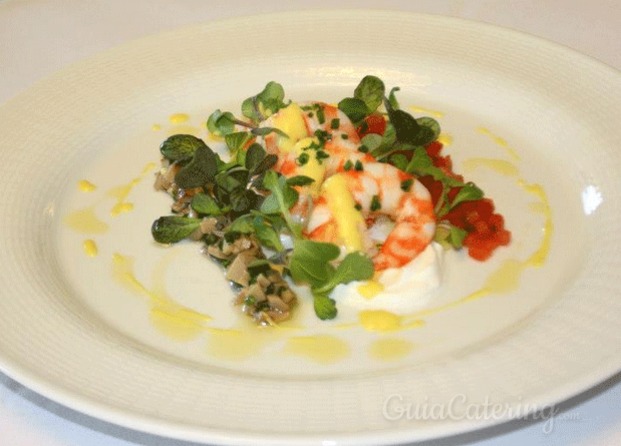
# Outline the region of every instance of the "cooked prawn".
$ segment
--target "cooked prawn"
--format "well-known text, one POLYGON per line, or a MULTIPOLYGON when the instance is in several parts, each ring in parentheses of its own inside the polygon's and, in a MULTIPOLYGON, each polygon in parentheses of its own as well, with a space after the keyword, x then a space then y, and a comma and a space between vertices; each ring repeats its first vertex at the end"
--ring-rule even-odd
POLYGON ((312 202, 324 180, 341 169, 347 161, 373 161, 373 157, 358 151, 360 141, 355 127, 344 113, 335 106, 320 102, 313 102, 299 105, 292 104, 273 115, 261 124, 262 127, 275 127, 285 132, 287 136, 274 132, 265 136, 262 140, 267 152, 278 155, 278 161, 274 169, 287 177, 302 175, 309 176, 315 180, 311 187, 297 187, 300 194, 298 202, 291 210, 295 217, 303 221, 308 215, 312 202), (306 160, 302 161, 303 156, 306 160))
MULTIPOLYGON (((364 251, 371 256, 377 271, 395 267, 400 267, 408 263, 426 248, 433 238, 435 230, 435 217, 430 194, 424 185, 408 174, 389 164, 377 162, 364 163, 363 170, 350 169, 339 173, 344 179, 356 205, 364 218, 366 225, 362 232, 364 251), (375 247, 370 235, 370 229, 381 216, 387 217, 395 224, 379 248, 375 247)), ((306 233, 309 238, 316 240, 337 243, 342 242, 339 238, 338 225, 324 193, 316 201, 308 222, 306 233)))
POLYGON ((274 126, 288 133, 288 138, 273 132, 263 138, 267 152, 279 155, 275 169, 287 177, 299 175, 312 176, 315 181, 312 187, 299 187, 300 198, 291 210, 292 214, 306 224, 305 234, 312 239, 336 243, 343 242, 335 216, 338 210, 330 208, 325 192, 321 187, 328 179, 337 174, 342 176, 356 206, 360 208, 361 216, 347 223, 358 227, 351 231, 363 234, 355 249, 360 249, 372 256, 376 270, 402 266, 408 263, 427 247, 433 238, 435 230, 435 216, 429 191, 412 176, 389 164, 377 162, 374 157, 359 150, 361 142, 355 127, 344 113, 334 106, 319 102, 300 104, 292 104, 269 118, 262 125, 266 127, 274 126), (379 249, 371 236, 372 226, 383 217, 392 221, 394 225, 379 249), (316 155, 320 150, 324 154, 320 160, 316 155), (307 161, 301 162, 300 156, 305 154, 307 161), (317 142, 320 135, 324 140, 317 142))

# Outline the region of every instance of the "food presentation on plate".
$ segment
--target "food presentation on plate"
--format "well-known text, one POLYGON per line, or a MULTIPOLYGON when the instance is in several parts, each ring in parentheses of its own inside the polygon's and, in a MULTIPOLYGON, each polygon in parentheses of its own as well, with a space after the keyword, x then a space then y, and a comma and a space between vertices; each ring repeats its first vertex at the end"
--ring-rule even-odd
MULTIPOLYGON (((149 132, 160 141, 140 151, 150 155, 141 167, 128 174, 123 184, 100 189, 100 172, 80 177, 76 193, 87 206, 69 208, 64 218, 64 233, 91 259, 90 264, 111 270, 114 287, 147 298, 149 303, 131 321, 145 320, 141 329, 124 327, 141 340, 146 330, 168 339, 170 351, 189 359, 229 367, 244 362, 262 373, 274 367, 267 358, 277 357, 287 365, 287 373, 300 373, 310 363, 335 372, 349 366, 364 370, 419 361, 443 350, 436 343, 437 318, 488 296, 507 297, 515 294, 526 271, 545 266, 554 232, 553 213, 544 186, 522 178, 519 153, 500 136, 479 125, 469 130, 496 155, 472 157, 470 148, 449 152, 454 139, 450 128, 441 129, 443 113, 404 102, 400 86, 387 87, 381 78, 368 73, 347 93, 331 103, 321 98, 289 99, 282 84, 268 80, 261 91, 238 102, 236 112, 217 107, 193 118, 186 112, 169 113, 168 124, 154 123, 149 132), (134 224, 135 238, 144 248, 123 244, 127 230, 116 223, 137 213, 131 195, 159 204, 143 208, 149 223, 134 224), (493 199, 497 188, 514 223, 526 218, 527 223, 511 229, 493 199), (461 157, 463 172, 453 167, 453 157, 461 157), (489 184, 485 188, 470 179, 477 175, 489 184), (104 216, 108 199, 115 198, 108 216, 104 216), (207 354, 196 347, 207 341, 207 354), (115 250, 110 254, 99 254, 99 248, 115 250), (514 203, 507 207, 507 188, 514 203), (493 182, 480 175, 481 171, 492 175, 493 182)), ((498 329, 488 323, 479 331, 471 329, 464 343, 498 329)), ((103 310, 118 324, 115 312, 103 310)), ((465 322, 476 325, 477 316, 465 322)), ((96 299, 95 306, 108 305, 96 299)))
POLYGON ((171 194, 173 215, 157 218, 151 230, 159 243, 175 243, 187 238, 203 241, 208 255, 226 267, 226 277, 238 290, 236 303, 259 324, 271 325, 290 318, 298 299, 285 277, 310 288, 316 315, 323 320, 337 317, 337 301, 378 310, 374 302, 384 289, 399 287, 383 305, 402 313, 440 284, 442 248, 467 249, 469 256, 484 262, 497 247, 509 244, 511 233, 504 228, 504 217, 494 212, 493 200, 485 198, 482 190, 453 171, 450 156, 443 156, 439 122, 429 116, 416 118, 400 108, 396 96, 397 88, 387 91, 382 79, 369 75, 363 78, 350 97, 342 99, 337 106, 321 102, 287 103, 282 85, 270 81, 262 92, 245 100, 241 107, 243 119, 236 118, 233 113, 216 110, 205 123, 211 135, 225 139, 225 153, 222 158, 202 140, 190 134, 173 134, 162 143, 163 166, 157 177, 156 188, 171 194))
POLYGON ((502 419, 409 419, 397 411, 429 403, 448 405, 459 394, 477 408, 491 401, 516 412, 518 408, 552 404, 609 375, 618 365, 612 351, 616 336, 616 214, 617 126, 610 121, 620 106, 605 91, 620 88, 609 72, 555 46, 538 53, 539 40, 469 22, 377 12, 285 14, 201 26, 129 43, 52 77, 0 110, 11 152, 3 168, 9 186, 3 214, 3 279, 13 287, 0 298, 2 368, 39 392, 80 411, 136 429, 187 440, 231 444, 308 444, 330 438, 350 444, 388 444, 445 436, 494 424, 502 419), (371 18, 386 32, 367 44, 362 58, 359 44, 346 39, 371 18), (562 74, 581 69, 585 76, 552 76, 544 62, 552 57, 562 74), (312 50, 298 30, 326 28, 315 36, 312 50))

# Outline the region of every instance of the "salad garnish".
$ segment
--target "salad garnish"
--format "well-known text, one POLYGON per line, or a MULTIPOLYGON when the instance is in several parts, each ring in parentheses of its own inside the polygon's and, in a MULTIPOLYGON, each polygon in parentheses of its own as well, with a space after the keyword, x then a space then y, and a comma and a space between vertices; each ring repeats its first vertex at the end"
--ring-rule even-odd
POLYGON ((455 251, 466 248, 472 259, 488 259, 496 248, 510 243, 510 234, 504 227, 504 219, 494 211, 494 204, 479 187, 453 172, 450 156, 441 155, 440 124, 431 117, 415 117, 401 108, 396 97, 398 86, 387 92, 382 80, 370 75, 363 78, 350 97, 343 98, 336 107, 320 102, 298 104, 286 100, 283 86, 270 81, 261 92, 242 101, 240 117, 229 111, 216 110, 207 118, 206 127, 211 134, 224 140, 229 156, 220 156, 201 139, 191 135, 179 134, 167 138, 161 145, 162 167, 156 178, 156 188, 167 192, 172 198, 171 215, 160 216, 151 227, 152 235, 157 242, 171 244, 186 239, 201 241, 207 254, 225 268, 227 278, 237 290, 236 304, 259 324, 270 325, 289 319, 298 301, 291 282, 308 286, 312 294, 315 312, 321 320, 336 318, 338 305, 329 295, 337 285, 371 278, 382 269, 403 266, 433 240, 455 251), (380 220, 393 230, 384 240, 369 239, 365 229, 380 220), (356 187, 370 183, 376 184, 375 189, 356 192, 356 187), (342 206, 343 215, 335 211, 335 206, 342 206))

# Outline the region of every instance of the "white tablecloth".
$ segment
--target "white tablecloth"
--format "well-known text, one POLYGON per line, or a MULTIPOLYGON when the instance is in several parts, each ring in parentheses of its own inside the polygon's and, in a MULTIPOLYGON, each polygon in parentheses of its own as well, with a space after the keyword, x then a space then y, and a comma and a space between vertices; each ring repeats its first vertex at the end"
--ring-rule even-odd
MULTIPOLYGON (((0 104, 29 87, 32 83, 69 64, 128 40, 185 25, 235 16, 285 10, 341 8, 380 8, 442 14, 487 22, 519 30, 558 42, 602 61, 621 71, 621 5, 615 0, 500 0, 336 1, 332 0, 284 1, 128 0, 0 0, 0 104)), ((0 372, 0 445, 29 446, 89 445, 124 446, 147 445, 186 446, 190 443, 163 438, 122 428, 81 414, 42 397, 0 372)), ((558 411, 553 418, 543 421, 518 421, 429 444, 514 445, 621 445, 621 373, 609 380, 554 408, 558 411)))

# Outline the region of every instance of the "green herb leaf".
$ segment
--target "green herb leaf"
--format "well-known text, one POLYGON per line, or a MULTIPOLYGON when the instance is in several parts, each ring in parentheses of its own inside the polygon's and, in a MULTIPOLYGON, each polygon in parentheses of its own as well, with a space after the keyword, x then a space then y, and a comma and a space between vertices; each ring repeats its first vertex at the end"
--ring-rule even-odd
POLYGON ((167 159, 171 161, 184 161, 192 159, 196 151, 200 147, 206 147, 206 144, 200 139, 192 135, 186 134, 177 134, 171 136, 164 141, 160 147, 161 154, 167 159))
POLYGON ((414 142, 417 138, 420 128, 420 127, 415 118, 408 113, 402 110, 395 110, 391 108, 388 112, 390 121, 394 127, 396 134, 396 139, 398 142, 415 144, 414 142))
POLYGON ((268 221, 260 216, 256 216, 253 220, 253 225, 254 231, 256 236, 263 246, 274 250, 279 252, 285 250, 281 242, 279 232, 275 228, 268 224, 268 221))
POLYGON ((286 106, 284 99, 285 94, 282 86, 276 82, 270 81, 260 93, 243 101, 242 106, 242 114, 257 124, 286 106))
POLYGON ((338 108, 344 113, 345 113, 352 122, 352 123, 356 124, 363 120, 369 113, 366 103, 362 99, 356 98, 343 98, 338 104, 338 108))
POLYGON ((285 220, 289 229, 295 238, 299 238, 301 233, 299 225, 294 223, 291 217, 289 210, 297 200, 300 195, 293 188, 288 185, 284 177, 269 169, 265 174, 263 181, 263 186, 272 193, 262 202, 261 211, 267 214, 271 214, 280 213, 285 220))
POLYGON ((400 106, 397 100, 395 93, 401 89, 398 87, 393 87, 390 91, 390 92, 387 99, 390 105, 393 109, 398 109, 401 107, 400 106))
POLYGON ((435 235, 434 240, 442 245, 446 249, 459 249, 463 247, 463 241, 467 235, 467 231, 447 223, 443 223, 437 226, 435 235))
POLYGON ((179 170, 175 177, 175 181, 179 187, 186 189, 190 188, 203 187, 207 182, 212 182, 218 170, 218 156, 206 145, 198 147, 191 162, 179 170))
POLYGON ((329 262, 336 259, 340 253, 339 248, 334 244, 302 239, 297 239, 295 243, 290 261, 290 272, 294 281, 308 284, 313 288, 317 288, 323 286, 330 278, 334 272, 334 268, 329 262))
POLYGON ((466 201, 472 201, 481 199, 484 195, 484 192, 472 182, 468 182, 459 190, 457 194, 454 198, 451 203, 451 208, 453 208, 459 204, 466 201))
POLYGON ((253 175, 258 175, 263 173, 267 171, 273 167, 278 161, 278 156, 274 154, 268 154, 255 166, 252 172, 253 175))
POLYGON ((251 131, 252 134, 256 136, 265 136, 271 133, 275 133, 281 136, 288 138, 288 134, 283 131, 277 128, 271 127, 261 127, 257 128, 253 128, 251 131))
POLYGON ((389 163, 393 165, 401 170, 405 171, 407 168, 409 161, 407 157, 404 154, 400 153, 396 153, 398 154, 394 154, 389 157, 389 163))
POLYGON ((374 271, 373 261, 367 256, 359 252, 351 252, 345 256, 328 281, 314 291, 318 293, 330 293, 338 284, 346 284, 353 281, 360 280, 367 280, 373 277, 374 271))
POLYGON ((265 150, 261 145, 257 144, 252 144, 248 149, 246 153, 245 160, 245 166, 249 171, 253 171, 256 167, 260 165, 261 161, 265 158, 267 154, 265 150))
POLYGON ((243 150, 243 149, 253 137, 250 132, 235 132, 224 135, 225 141, 231 153, 236 153, 243 150))
POLYGON ((383 81, 377 77, 370 75, 366 75, 360 82, 354 91, 354 98, 362 100, 366 106, 366 115, 372 113, 381 105, 384 98, 385 88, 383 81))
POLYGON ((221 110, 217 109, 210 115, 207 121, 207 129, 213 134, 219 136, 224 136, 233 133, 235 128, 235 122, 236 120, 234 116, 231 112, 222 112, 221 110))
POLYGON ((191 203, 191 207, 198 213, 204 215, 219 215, 223 214, 223 209, 220 208, 214 198, 208 195, 203 193, 199 193, 193 197, 191 203))
POLYGON ((306 186, 311 184, 315 181, 313 178, 303 175, 296 175, 298 176, 289 177, 286 181, 288 186, 306 186))
POLYGON ((444 171, 434 165, 432 160, 427 153, 424 147, 415 147, 412 157, 406 169, 407 172, 412 173, 417 176, 431 175, 435 180, 439 180, 445 185, 451 187, 458 186, 462 186, 463 182, 451 177, 447 176, 444 171))
POLYGON ((176 243, 186 238, 199 228, 202 219, 176 216, 164 216, 157 219, 152 225, 151 230, 154 240, 160 243, 176 243))
POLYGON ((421 145, 426 145, 432 142, 438 138, 440 134, 441 130, 439 123, 434 119, 430 117, 421 117, 416 119, 416 121, 420 127, 421 131, 417 138, 414 144, 421 145))
POLYGON ((337 314, 337 309, 334 300, 325 295, 318 294, 314 296, 313 304, 315 312, 319 319, 323 320, 327 320, 334 319, 337 314))
POLYGON ((231 233, 249 234, 254 232, 253 216, 249 214, 245 214, 237 218, 226 227, 225 232, 230 234, 231 233))
POLYGON ((364 136, 361 140, 362 144, 367 147, 368 150, 372 152, 379 148, 382 144, 384 140, 383 136, 378 134, 373 133, 369 133, 364 136))

